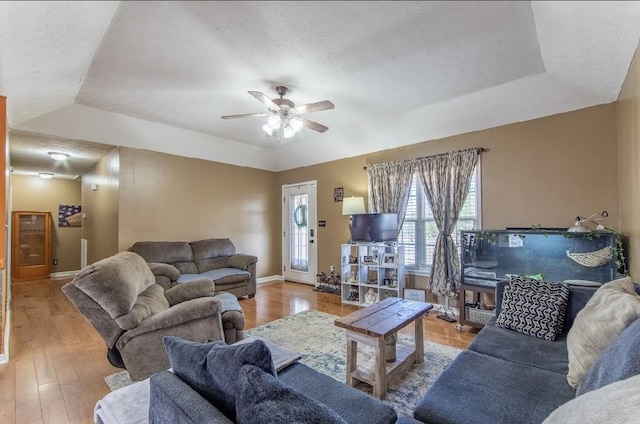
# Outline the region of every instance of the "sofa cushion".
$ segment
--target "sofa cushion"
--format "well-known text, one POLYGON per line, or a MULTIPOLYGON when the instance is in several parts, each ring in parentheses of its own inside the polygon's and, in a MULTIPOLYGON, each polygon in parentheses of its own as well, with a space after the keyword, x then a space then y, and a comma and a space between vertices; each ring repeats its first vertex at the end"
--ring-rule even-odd
POLYGON ((287 424, 294 423, 317 424, 347 424, 344 420, 327 406, 294 389, 288 387, 277 378, 252 365, 246 365, 241 368, 238 378, 238 394, 236 402, 236 415, 238 424, 287 424))
POLYGON ((182 241, 140 241, 133 244, 131 250, 144 258, 147 262, 162 263, 169 263, 169 264, 185 262, 193 262, 193 252, 188 242, 182 241))
MULTIPOLYGON (((169 371, 163 371, 153 375, 147 380, 150 384, 149 397, 149 403, 147 407, 149 424, 177 423, 182 424, 234 424, 228 418, 208 401, 199 395, 181 379, 169 371)), ((143 424, 144 420, 131 422, 137 424, 143 424)))
POLYGON ((640 379, 640 375, 613 383, 578 397, 562 405, 546 418, 542 424, 590 423, 605 423, 628 424, 637 423, 640 415, 640 379))
POLYGON ((235 247, 229 238, 224 239, 209 239, 191 242, 191 247, 194 254, 194 262, 198 273, 202 273, 206 271, 219 268, 223 268, 228 266, 228 258, 236 253, 235 247))
POLYGON ((132 308, 128 313, 114 319, 120 327, 125 330, 129 330, 135 328, 143 321, 151 316, 168 309, 170 305, 165 295, 164 289, 159 284, 154 284, 138 295, 136 302, 132 308))
POLYGON ((187 283, 204 278, 208 278, 215 282, 216 285, 222 285, 243 282, 251 278, 251 276, 249 272, 233 268, 219 268, 203 272, 204 273, 186 274, 181 274, 177 281, 179 283, 187 283))
POLYGON ((279 379, 289 387, 304 393, 308 396, 326 405, 339 415, 350 424, 370 424, 375 416, 375 422, 381 424, 392 424, 396 422, 397 416, 393 408, 363 392, 347 385, 342 381, 338 381, 307 366, 298 362, 287 367, 277 374, 279 379))
POLYGON ((95 301, 113 318, 129 313, 136 302, 139 294, 156 283, 155 279, 149 267, 142 257, 132 252, 124 251, 89 265, 81 270, 75 277, 72 284, 95 301))
POLYGON ((574 398, 574 390, 565 383, 566 379, 565 375, 500 359, 467 350, 460 353, 452 363, 444 371, 420 401, 414 411, 414 417, 422 422, 436 424, 451 424, 455 423, 474 424, 501 423, 540 424, 555 408, 574 398))
POLYGON ((511 279, 510 283, 504 290, 501 309, 496 321, 496 327, 510 329, 523 334, 551 341, 555 340, 558 334, 562 332, 565 313, 569 295, 569 289, 566 284, 553 283, 531 279, 524 277, 516 277, 511 279))
POLYGON ((479 332, 467 348, 473 351, 509 361, 531 366, 567 375, 568 369, 568 364, 565 334, 560 335, 552 342, 532 337, 507 329, 500 328, 495 326, 496 317, 492 317, 479 332))
POLYGON ((238 374, 242 366, 249 364, 257 366, 271 375, 276 375, 275 367, 268 348, 262 341, 258 340, 251 343, 239 345, 228 345, 221 341, 201 344, 184 340, 177 337, 164 337, 165 346, 173 372, 182 379, 201 395, 224 413, 230 419, 235 421, 235 406, 237 389, 236 385, 238 374))
POLYGON ((604 350, 621 332, 640 316, 640 296, 635 291, 634 285, 630 277, 626 277, 606 283, 599 288, 585 306, 577 315, 573 325, 568 334, 567 345, 569 364, 569 371, 566 379, 572 387, 576 388, 604 350))
POLYGON ((635 375, 640 374, 640 319, 638 319, 630 325, 605 349, 585 376, 576 391, 576 396, 578 396, 607 385, 617 381, 623 380, 635 375))
POLYGON ((249 272, 241 270, 234 268, 218 268, 220 269, 215 269, 204 272, 202 275, 212 279, 217 285, 221 285, 237 283, 243 282, 251 278, 251 274, 249 272))

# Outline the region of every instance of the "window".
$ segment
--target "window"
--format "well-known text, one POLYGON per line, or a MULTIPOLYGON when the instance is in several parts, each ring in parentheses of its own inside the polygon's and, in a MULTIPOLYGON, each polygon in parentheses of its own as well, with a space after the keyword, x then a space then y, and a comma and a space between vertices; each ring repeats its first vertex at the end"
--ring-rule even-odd
MULTIPOLYGON (((405 267, 410 270, 417 270, 426 271, 430 270, 438 231, 429 205, 417 175, 414 173, 404 222, 397 241, 404 246, 405 262, 405 267)), ((453 230, 454 239, 459 249, 460 246, 460 230, 478 228, 480 204, 479 192, 477 188, 479 179, 479 167, 476 167, 470 182, 468 194, 460 214, 458 221, 453 230)))

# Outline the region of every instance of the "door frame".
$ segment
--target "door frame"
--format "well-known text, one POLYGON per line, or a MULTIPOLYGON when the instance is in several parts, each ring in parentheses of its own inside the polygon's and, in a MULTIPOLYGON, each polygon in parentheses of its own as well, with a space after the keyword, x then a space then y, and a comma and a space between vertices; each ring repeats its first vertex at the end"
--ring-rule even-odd
POLYGON ((288 230, 289 222, 289 215, 286 206, 286 190, 293 187, 310 186, 314 186, 314 200, 309 202, 309 208, 308 213, 310 218, 314 218, 308 220, 309 232, 313 231, 314 236, 309 237, 313 239, 308 250, 309 252, 309 268, 307 273, 309 278, 307 280, 293 279, 289 278, 289 280, 307 284, 311 284, 315 285, 315 281, 318 266, 317 259, 318 244, 317 223, 317 188, 318 190, 317 180, 307 181, 282 185, 282 195, 283 201, 282 205, 281 242, 281 259, 281 267, 283 280, 287 280, 285 268, 288 264, 290 255, 290 243, 284 243, 290 240, 284 232, 288 230))

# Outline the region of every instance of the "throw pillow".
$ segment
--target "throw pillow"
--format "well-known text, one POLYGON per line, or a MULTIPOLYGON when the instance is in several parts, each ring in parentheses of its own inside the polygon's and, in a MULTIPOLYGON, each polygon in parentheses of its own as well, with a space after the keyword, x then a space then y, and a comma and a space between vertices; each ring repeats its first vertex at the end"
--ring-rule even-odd
POLYGON ((599 288, 583 308, 579 311, 567 336, 568 368, 567 380, 572 387, 576 388, 604 350, 627 327, 640 316, 640 296, 635 292, 634 285, 630 277, 626 277, 606 283, 599 288))
POLYGON ((630 325, 616 338, 614 342, 605 348, 605 349, 585 376, 577 389, 576 396, 595 390, 617 381, 623 380, 635 375, 640 374, 640 319, 637 319, 630 325))
POLYGON ((503 297, 501 310, 495 322, 496 327, 510 329, 523 334, 551 341, 555 340, 558 334, 562 332, 569 293, 569 288, 565 284, 545 282, 523 277, 512 277, 509 284, 505 287, 503 297))
POLYGON ((237 424, 346 424, 346 421, 330 408, 323 404, 292 388, 288 387, 277 378, 252 365, 244 365, 240 371, 238 378, 238 395, 236 403, 237 424))
POLYGON ((235 422, 235 406, 237 390, 236 384, 239 371, 246 364, 254 365, 275 377, 276 373, 270 351, 263 341, 257 340, 251 343, 239 345, 228 345, 222 341, 206 343, 200 343, 184 340, 178 337, 164 336, 164 343, 173 372, 230 419, 235 422))
POLYGON ((608 385, 577 397, 562 405, 554 411, 545 419, 544 424, 589 423, 605 423, 628 424, 637 423, 640 411, 640 375, 608 385))

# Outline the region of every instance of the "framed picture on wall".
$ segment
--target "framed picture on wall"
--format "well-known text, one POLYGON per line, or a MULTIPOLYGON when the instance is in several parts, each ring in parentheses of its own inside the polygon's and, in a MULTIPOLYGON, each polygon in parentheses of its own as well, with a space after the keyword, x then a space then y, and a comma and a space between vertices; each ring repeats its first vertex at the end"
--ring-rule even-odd
POLYGON ((343 187, 337 187, 335 188, 334 189, 334 202, 339 202, 343 201, 344 190, 343 187))
POLYGON ((81 227, 82 223, 82 205, 69 205, 59 204, 58 223, 58 227, 81 227))

